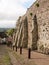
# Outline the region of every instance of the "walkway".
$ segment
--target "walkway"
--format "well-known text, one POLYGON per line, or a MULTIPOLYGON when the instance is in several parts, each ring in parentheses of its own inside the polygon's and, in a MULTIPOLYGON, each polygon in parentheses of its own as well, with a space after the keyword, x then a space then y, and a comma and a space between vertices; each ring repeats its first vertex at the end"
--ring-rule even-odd
POLYGON ((33 52, 32 50, 31 55, 31 59, 28 59, 28 50, 24 49, 23 48, 23 52, 21 56, 20 53, 20 49, 18 49, 17 53, 14 49, 14 51, 10 48, 4 45, 0 45, 0 65, 49 65, 49 56, 48 55, 40 54, 42 53, 33 52))
POLYGON ((23 49, 23 52, 21 56, 19 51, 20 51, 20 49, 18 49, 18 51, 16 53, 17 56, 19 56, 19 60, 21 61, 22 65, 49 65, 49 55, 41 54, 41 53, 38 53, 33 51, 31 52, 31 59, 28 59, 28 51, 26 49, 23 49), (20 58, 22 59, 20 60, 20 58), (24 62, 22 63, 22 62, 24 62), (24 64, 23 64, 24 63, 24 64))

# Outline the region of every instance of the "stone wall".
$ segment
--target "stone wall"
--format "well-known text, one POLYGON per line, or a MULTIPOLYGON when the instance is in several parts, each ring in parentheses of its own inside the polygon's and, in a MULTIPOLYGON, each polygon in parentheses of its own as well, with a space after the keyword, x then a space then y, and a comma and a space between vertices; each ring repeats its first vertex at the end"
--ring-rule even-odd
POLYGON ((27 13, 28 21, 28 46, 32 47, 33 49, 32 45, 33 45, 35 49, 36 45, 37 45, 37 47, 38 51, 43 52, 45 53, 47 49, 48 48, 49 50, 48 46, 49 48, 49 1, 47 0, 38 0, 28 9, 27 13), (36 15, 37 21, 37 22, 36 24, 34 20, 33 20, 35 15, 36 15), (32 13, 32 16, 30 16, 30 13, 32 13), (35 47, 34 45, 35 42, 35 47), (32 31, 32 32, 31 33, 31 31, 32 31), (32 37, 32 35, 33 35, 33 36, 32 37), (46 50, 45 49, 46 47, 46 50))
MULTIPOLYGON (((41 4, 37 11, 37 15, 38 25, 38 34, 39 38, 38 43, 38 51, 40 51, 44 53, 48 53, 45 51, 47 51, 47 47, 49 50, 48 46, 49 48, 49 1, 47 0, 43 1, 45 0, 41 1, 41 3, 39 0, 40 5, 41 4)), ((49 52, 49 51, 48 50, 48 52, 49 52)))
MULTIPOLYGON (((21 43, 17 43, 17 44, 21 44, 23 47, 27 47, 35 50, 37 49, 39 52, 43 52, 43 53, 49 53, 49 1, 48 0, 37 0, 31 7, 27 9, 27 11, 25 15, 21 17, 21 19, 20 20, 18 20, 18 22, 16 23, 21 24, 21 26, 23 26, 22 28, 24 29, 21 31, 21 27, 19 27, 19 24, 17 29, 18 29, 17 32, 20 30, 21 31, 22 32, 22 35, 20 36, 21 37, 21 40, 18 40, 20 42, 21 41, 21 43), (20 21, 21 20, 21 22, 20 21), (23 24, 23 25, 22 24, 23 24)), ((18 34, 16 33, 17 35, 16 35, 16 39, 18 39, 17 36, 19 37, 19 35, 20 33, 18 34)), ((16 27, 17 27, 17 26, 16 27)))
POLYGON ((27 17, 25 17, 24 22, 24 36, 23 43, 23 47, 27 48, 28 42, 28 26, 27 17))
POLYGON ((16 25, 16 29, 15 40, 13 41, 16 41, 12 44, 14 44, 18 47, 22 47, 27 48, 28 40, 28 26, 27 22, 27 18, 24 14, 24 16, 20 18, 19 16, 19 18, 16 25))

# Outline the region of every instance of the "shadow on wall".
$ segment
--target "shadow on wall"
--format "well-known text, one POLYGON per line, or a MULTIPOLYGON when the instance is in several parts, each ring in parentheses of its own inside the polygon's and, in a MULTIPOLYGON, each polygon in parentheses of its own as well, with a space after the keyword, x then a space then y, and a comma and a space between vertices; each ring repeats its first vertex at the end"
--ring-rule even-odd
POLYGON ((24 33, 23 44, 22 43, 23 48, 27 48, 28 42, 28 24, 27 17, 25 17, 24 22, 24 33))
POLYGON ((38 36, 38 27, 37 20, 37 16, 35 15, 33 19, 34 23, 34 28, 32 32, 32 50, 37 50, 37 46, 38 36))

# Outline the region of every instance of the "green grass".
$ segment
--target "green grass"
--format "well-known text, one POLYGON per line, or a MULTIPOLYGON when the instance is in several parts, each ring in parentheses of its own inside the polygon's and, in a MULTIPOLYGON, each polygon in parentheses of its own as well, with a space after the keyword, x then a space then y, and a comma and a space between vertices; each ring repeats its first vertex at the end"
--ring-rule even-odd
POLYGON ((10 59, 8 54, 7 54, 3 56, 1 60, 2 65, 4 64, 5 65, 10 65, 10 59))

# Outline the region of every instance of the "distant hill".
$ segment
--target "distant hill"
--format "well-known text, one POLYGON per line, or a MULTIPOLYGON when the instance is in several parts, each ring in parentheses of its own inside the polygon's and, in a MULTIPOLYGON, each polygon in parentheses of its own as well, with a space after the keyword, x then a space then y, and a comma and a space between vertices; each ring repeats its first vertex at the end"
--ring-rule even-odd
POLYGON ((0 28, 0 32, 3 32, 9 29, 13 29, 11 28, 0 28))

